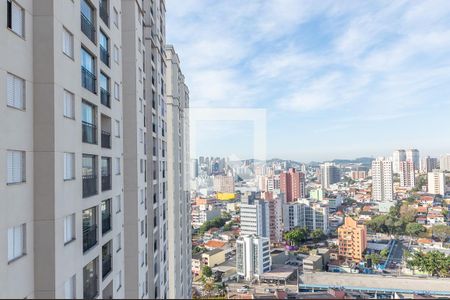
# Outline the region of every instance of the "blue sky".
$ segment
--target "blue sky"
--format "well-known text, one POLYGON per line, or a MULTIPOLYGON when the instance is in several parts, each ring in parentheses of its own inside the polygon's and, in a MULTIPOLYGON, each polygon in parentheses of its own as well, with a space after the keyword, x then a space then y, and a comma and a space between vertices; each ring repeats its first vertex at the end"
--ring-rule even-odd
MULTIPOLYGON (((450 1, 331 1, 272 0, 268 1, 216 0, 167 0, 167 42, 173 44, 179 54, 190 91, 191 106, 202 108, 267 108, 267 156, 305 161, 366 156, 388 155, 396 148, 418 148, 424 154, 439 155, 450 151, 450 1)), ((249 140, 253 127, 236 122, 209 122, 206 127, 193 126, 197 131, 197 153, 224 156, 232 154, 242 158, 250 158, 252 147, 249 140), (229 137, 235 141, 230 147, 229 137)))

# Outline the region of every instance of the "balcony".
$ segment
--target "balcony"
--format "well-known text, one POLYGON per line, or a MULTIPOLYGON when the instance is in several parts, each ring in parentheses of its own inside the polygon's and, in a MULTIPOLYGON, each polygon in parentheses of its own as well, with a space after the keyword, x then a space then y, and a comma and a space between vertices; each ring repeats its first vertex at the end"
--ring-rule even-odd
POLYGON ((111 189, 111 175, 102 175, 102 191, 112 190, 111 189))
POLYGON ((82 73, 82 86, 93 93, 96 93, 96 76, 84 67, 81 67, 82 73))
POLYGON ((81 29, 84 34, 94 43, 96 42, 96 30, 94 25, 87 17, 82 14, 81 15, 81 29))
POLYGON ((98 193, 97 188, 97 176, 95 175, 84 175, 83 178, 83 198, 89 197, 97 194, 98 193))
POLYGON ((103 63, 109 67, 110 56, 108 50, 106 49, 102 46, 100 46, 100 58, 103 63))
POLYGON ((85 227, 84 225, 83 228, 83 252, 85 252, 90 249, 97 244, 97 225, 92 225, 85 227))
POLYGON ((104 255, 102 258, 102 278, 104 279, 111 273, 112 269, 112 258, 111 254, 107 254, 109 255, 104 255))
POLYGON ((97 129, 96 125, 83 121, 82 124, 82 141, 85 143, 93 144, 97 144, 97 129))
POLYGON ((109 108, 111 107, 110 104, 110 93, 106 90, 102 88, 100 88, 101 101, 101 105, 102 104, 109 108))
POLYGON ((102 130, 101 133, 101 146, 102 148, 106 148, 111 149, 111 133, 110 133, 106 131, 102 130))
POLYGON ((104 234, 110 231, 112 227, 111 224, 111 214, 109 213, 105 213, 103 214, 102 215, 102 234, 104 234))
POLYGON ((100 1, 99 10, 100 17, 107 26, 109 27, 109 16, 107 8, 107 1, 100 1))
POLYGON ((95 299, 98 295, 98 283, 97 285, 98 278, 95 274, 90 277, 86 279, 87 278, 84 279, 83 294, 83 298, 86 299, 95 299))

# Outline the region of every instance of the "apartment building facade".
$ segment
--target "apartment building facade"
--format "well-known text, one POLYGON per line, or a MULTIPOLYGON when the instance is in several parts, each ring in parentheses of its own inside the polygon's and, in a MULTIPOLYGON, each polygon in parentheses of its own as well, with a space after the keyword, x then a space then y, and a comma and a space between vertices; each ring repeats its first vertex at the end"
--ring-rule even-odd
POLYGON ((393 185, 393 178, 392 161, 386 160, 381 158, 372 162, 372 167, 371 171, 372 179, 372 197, 375 201, 386 202, 391 202, 394 200, 393 185))
POLYGON ((241 228, 240 235, 257 235, 262 237, 269 238, 270 236, 270 208, 269 206, 270 202, 268 201, 257 199, 250 199, 247 201, 243 201, 240 206, 240 220, 241 228))
POLYGON ((247 235, 241 236, 236 240, 236 270, 238 275, 250 281, 254 278, 259 278, 262 274, 271 270, 272 263, 270 253, 270 243, 268 238, 261 237, 253 235, 247 235))
POLYGON ((412 188, 415 186, 415 166, 413 161, 409 160, 405 161, 400 162, 400 185, 401 187, 412 188))
POLYGON ((169 164, 167 169, 168 177, 168 210, 172 213, 168 214, 168 254, 169 290, 168 297, 172 299, 189 299, 192 295, 191 288, 192 284, 191 267, 192 253, 191 226, 186 226, 191 224, 192 220, 191 215, 190 187, 189 127, 189 91, 180 67, 180 60, 173 46, 168 45, 165 49, 167 62, 166 82, 167 86, 167 116, 168 130, 167 151, 169 164))
POLYGON ((297 172, 293 167, 286 172, 280 173, 280 189, 281 193, 284 193, 286 198, 286 202, 292 202, 302 198, 306 197, 306 189, 305 174, 301 172, 297 172))
POLYGON ((321 229, 326 235, 329 231, 329 207, 315 203, 309 203, 309 201, 303 201, 305 202, 285 203, 283 206, 283 217, 284 231, 289 231, 297 227, 307 228, 309 231, 313 231, 317 229, 321 229))
POLYGON ((343 225, 338 228, 338 236, 339 256, 349 260, 358 262, 363 260, 363 253, 367 246, 367 230, 365 225, 359 224, 355 220, 350 217, 346 217, 343 225))
POLYGON ((428 192, 432 194, 443 195, 441 196, 445 195, 446 191, 445 176, 444 172, 439 170, 433 170, 432 172, 428 173, 428 192))
POLYGON ((0 12, 4 14, 0 35, 0 53, 0 83, 4 92, 0 94, 0 166, 7 172, 0 172, 0 198, 8 204, 0 213, 0 289, 2 297, 21 298, 76 298, 110 297, 119 298, 124 296, 123 281, 124 254, 122 249, 123 221, 123 144, 121 128, 122 116, 122 97, 120 89, 122 74, 118 50, 122 43, 117 12, 121 11, 121 1, 53 1, 10 0, 2 2, 0 12))
POLYGON ((340 181, 340 171, 337 167, 337 166, 332 163, 325 163, 320 166, 322 188, 327 189, 331 186, 331 185, 340 181))

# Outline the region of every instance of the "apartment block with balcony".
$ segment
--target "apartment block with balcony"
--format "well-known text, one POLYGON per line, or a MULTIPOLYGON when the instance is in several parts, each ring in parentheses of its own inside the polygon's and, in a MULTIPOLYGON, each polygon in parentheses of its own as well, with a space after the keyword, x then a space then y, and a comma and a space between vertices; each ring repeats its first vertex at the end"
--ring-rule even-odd
POLYGON ((364 259, 363 254, 367 246, 367 230, 365 225, 359 224, 355 220, 350 217, 346 217, 343 225, 338 228, 338 236, 339 256, 347 260, 359 262, 364 259))
POLYGON ((183 74, 180 67, 180 60, 173 46, 166 46, 165 50, 167 65, 166 79, 167 87, 167 165, 168 188, 167 195, 168 211, 172 212, 168 216, 168 246, 169 298, 185 299, 191 297, 192 293, 191 288, 192 284, 191 265, 192 250, 191 231, 191 205, 189 189, 189 161, 189 91, 185 83, 183 74))
POLYGON ((0 85, 8 92, 0 94, 0 164, 6 171, 0 173, 0 191, 9 208, 0 213, 0 239, 0 252, 9 254, 0 258, 0 284, 1 296, 15 298, 111 298, 124 298, 123 280, 124 266, 122 246, 122 201, 123 179, 121 171, 123 144, 121 136, 122 108, 120 88, 114 98, 106 97, 113 83, 122 84, 122 67, 119 60, 120 55, 111 56, 110 49, 121 49, 121 29, 109 23, 109 17, 113 11, 121 12, 121 0, 91 1, 87 0, 55 1, 8 0, 1 3, 6 26, 0 29, 0 39, 7 42, 0 44, 0 85))

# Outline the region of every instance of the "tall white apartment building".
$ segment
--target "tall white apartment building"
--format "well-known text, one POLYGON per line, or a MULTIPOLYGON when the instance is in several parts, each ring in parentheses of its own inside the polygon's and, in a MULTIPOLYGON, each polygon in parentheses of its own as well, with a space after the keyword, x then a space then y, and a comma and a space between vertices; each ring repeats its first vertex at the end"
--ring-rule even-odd
POLYGON ((320 166, 321 172, 321 181, 322 187, 326 189, 330 187, 331 185, 340 181, 340 171, 337 167, 337 166, 332 163, 325 163, 320 166))
POLYGON ((408 160, 400 162, 400 185, 401 187, 412 188, 415 186, 415 166, 413 162, 414 161, 408 160))
POLYGON ((393 173, 392 169, 393 163, 383 158, 372 161, 372 167, 371 171, 372 177, 372 198, 376 201, 394 201, 393 186, 393 173))
POLYGON ((411 161, 415 164, 414 165, 415 170, 419 169, 420 163, 420 154, 419 150, 415 149, 410 149, 406 150, 406 161, 411 161))
POLYGON ((450 171, 450 154, 445 154, 447 155, 442 155, 440 158, 440 170, 443 171, 450 171))
POLYGON ((321 229, 324 233, 329 233, 329 210, 328 206, 324 206, 317 203, 310 203, 307 201, 297 202, 285 203, 283 206, 283 222, 285 231, 289 231, 297 227, 307 228, 308 230, 312 231, 317 229, 321 229))
POLYGON ((393 173, 394 173, 398 174, 400 171, 400 164, 402 161, 406 161, 406 151, 402 149, 400 149, 394 151, 392 157, 393 169, 393 173))
POLYGON ((259 278, 262 274, 271 270, 270 242, 268 238, 260 237, 253 235, 247 235, 241 236, 236 240, 236 270, 238 275, 245 278, 245 280, 251 280, 254 278, 259 278))
POLYGON ((436 170, 431 171, 433 172, 428 173, 428 192, 432 194, 435 194, 444 195, 446 191, 445 176, 445 175, 442 171, 436 170))
POLYGON ((0 5, 1 20, 0 37, 0 134, 0 198, 5 206, 0 212, 0 298, 124 298, 123 189, 123 137, 122 132, 123 98, 121 93, 122 65, 118 50, 122 47, 122 34, 117 13, 121 11, 121 0, 90 1, 86 0, 58 1, 4 0, 0 5))
POLYGON ((177 54, 172 46, 166 46, 165 50, 167 62, 166 82, 167 88, 167 119, 168 129, 167 152, 169 164, 167 169, 168 177, 168 210, 172 213, 168 214, 168 234, 169 290, 168 297, 172 299, 189 299, 192 295, 191 288, 192 284, 191 267, 192 250, 191 233, 191 205, 189 189, 190 174, 189 139, 189 91, 185 83, 180 67, 180 61, 177 54))
POLYGON ((249 199, 248 201, 243 201, 240 206, 240 222, 241 228, 240 235, 257 235, 263 237, 270 238, 270 212, 269 201, 249 199))

